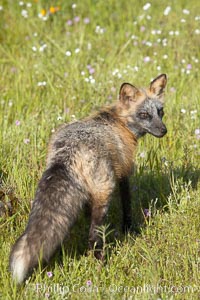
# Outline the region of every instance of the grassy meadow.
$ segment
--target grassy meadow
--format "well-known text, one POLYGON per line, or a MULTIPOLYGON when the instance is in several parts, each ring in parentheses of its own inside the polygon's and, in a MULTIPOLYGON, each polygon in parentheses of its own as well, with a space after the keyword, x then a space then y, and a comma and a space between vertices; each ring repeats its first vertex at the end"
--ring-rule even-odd
POLYGON ((116 1, 78 0, 74 2, 61 0, 47 1, 37 0, 23 1, 1 0, 0 5, 0 134, 0 299, 12 300, 17 299, 194 299, 200 299, 200 147, 200 80, 199 73, 200 53, 199 49, 200 33, 200 6, 197 0, 163 1, 156 0, 149 2, 132 0, 116 1), (86 256, 89 222, 86 212, 82 213, 68 240, 62 250, 58 252, 47 267, 37 269, 24 285, 18 287, 12 282, 8 268, 9 251, 12 245, 25 228, 37 184, 45 168, 45 160, 49 138, 60 124, 85 117, 103 105, 111 103, 117 99, 120 86, 124 82, 129 82, 137 86, 147 86, 151 80, 161 73, 166 73, 168 77, 164 122, 169 130, 162 140, 148 135, 139 141, 135 170, 130 178, 131 184, 133 216, 133 231, 124 236, 121 230, 121 209, 118 194, 116 190, 104 227, 100 228, 104 243, 106 261, 103 265, 91 255, 86 256))

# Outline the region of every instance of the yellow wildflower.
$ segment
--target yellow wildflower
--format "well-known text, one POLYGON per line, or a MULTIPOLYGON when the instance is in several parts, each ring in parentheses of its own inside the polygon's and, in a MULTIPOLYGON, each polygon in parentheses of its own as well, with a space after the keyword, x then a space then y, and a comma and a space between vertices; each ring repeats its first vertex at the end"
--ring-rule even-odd
POLYGON ((55 7, 51 6, 49 10, 50 13, 53 14, 60 10, 60 7, 59 6, 55 7))
POLYGON ((46 10, 44 9, 42 9, 40 13, 43 17, 44 16, 46 15, 46 10))
POLYGON ((51 6, 49 10, 51 14, 54 14, 56 12, 56 8, 52 6, 51 6))

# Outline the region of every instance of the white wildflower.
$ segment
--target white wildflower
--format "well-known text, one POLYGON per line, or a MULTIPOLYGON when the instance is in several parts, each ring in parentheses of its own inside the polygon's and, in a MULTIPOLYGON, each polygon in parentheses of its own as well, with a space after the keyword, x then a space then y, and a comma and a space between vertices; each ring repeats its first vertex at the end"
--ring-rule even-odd
POLYGON ((183 14, 189 15, 190 13, 190 11, 186 9, 183 9, 183 14))
POLYGON ((66 51, 66 54, 65 52, 66 56, 70 57, 71 55, 71 51, 66 51))
POLYGON ((185 114, 186 113, 186 109, 182 108, 181 111, 181 113, 185 114))
POLYGON ((24 9, 21 11, 21 15, 25 18, 28 18, 28 11, 24 9))
POLYGON ((165 9, 163 14, 166 16, 170 13, 171 9, 170 5, 169 7, 168 5, 165 9))
POLYGON ((32 49, 35 53, 37 51, 37 47, 35 46, 33 46, 32 49))
POLYGON ((149 9, 151 7, 151 3, 147 3, 143 6, 143 10, 145 10, 145 11, 149 9))
POLYGON ((75 54, 78 54, 80 51, 80 49, 78 48, 75 49, 75 54))

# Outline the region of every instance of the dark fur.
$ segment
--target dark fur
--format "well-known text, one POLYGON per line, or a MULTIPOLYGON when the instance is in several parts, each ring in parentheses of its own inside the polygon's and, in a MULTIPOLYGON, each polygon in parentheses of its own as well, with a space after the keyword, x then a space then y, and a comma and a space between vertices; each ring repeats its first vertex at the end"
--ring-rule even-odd
MULTIPOLYGON (((122 84, 119 101, 111 107, 103 109, 91 117, 61 127, 54 135, 50 143, 46 170, 39 182, 27 227, 22 235, 16 242, 11 252, 10 259, 10 268, 14 278, 20 283, 37 264, 39 259, 47 262, 62 242, 75 221, 80 210, 87 202, 91 207, 91 225, 89 233, 89 249, 101 248, 101 241, 97 234, 96 228, 102 224, 108 209, 111 196, 115 188, 117 182, 119 182, 123 213, 123 228, 125 232, 131 225, 131 207, 129 186, 127 177, 131 170, 133 162, 133 155, 136 149, 138 138, 148 132, 158 137, 162 137, 166 132, 166 128, 162 121, 162 103, 163 91, 166 84, 166 75, 161 75, 151 83, 150 88, 146 90, 140 90, 129 84, 122 84)), ((101 251, 95 251, 96 257, 101 258, 101 251)))

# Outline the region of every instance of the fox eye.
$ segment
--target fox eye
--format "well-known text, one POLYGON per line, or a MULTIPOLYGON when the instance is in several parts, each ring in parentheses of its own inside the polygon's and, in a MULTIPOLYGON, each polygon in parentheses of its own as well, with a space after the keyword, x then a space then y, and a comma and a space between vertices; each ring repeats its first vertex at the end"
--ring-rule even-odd
POLYGON ((158 110, 158 113, 161 118, 164 116, 164 112, 163 109, 159 109, 161 110, 158 110))
POLYGON ((139 112, 139 117, 142 119, 146 119, 150 118, 150 115, 146 112, 141 112, 140 114, 139 112))

